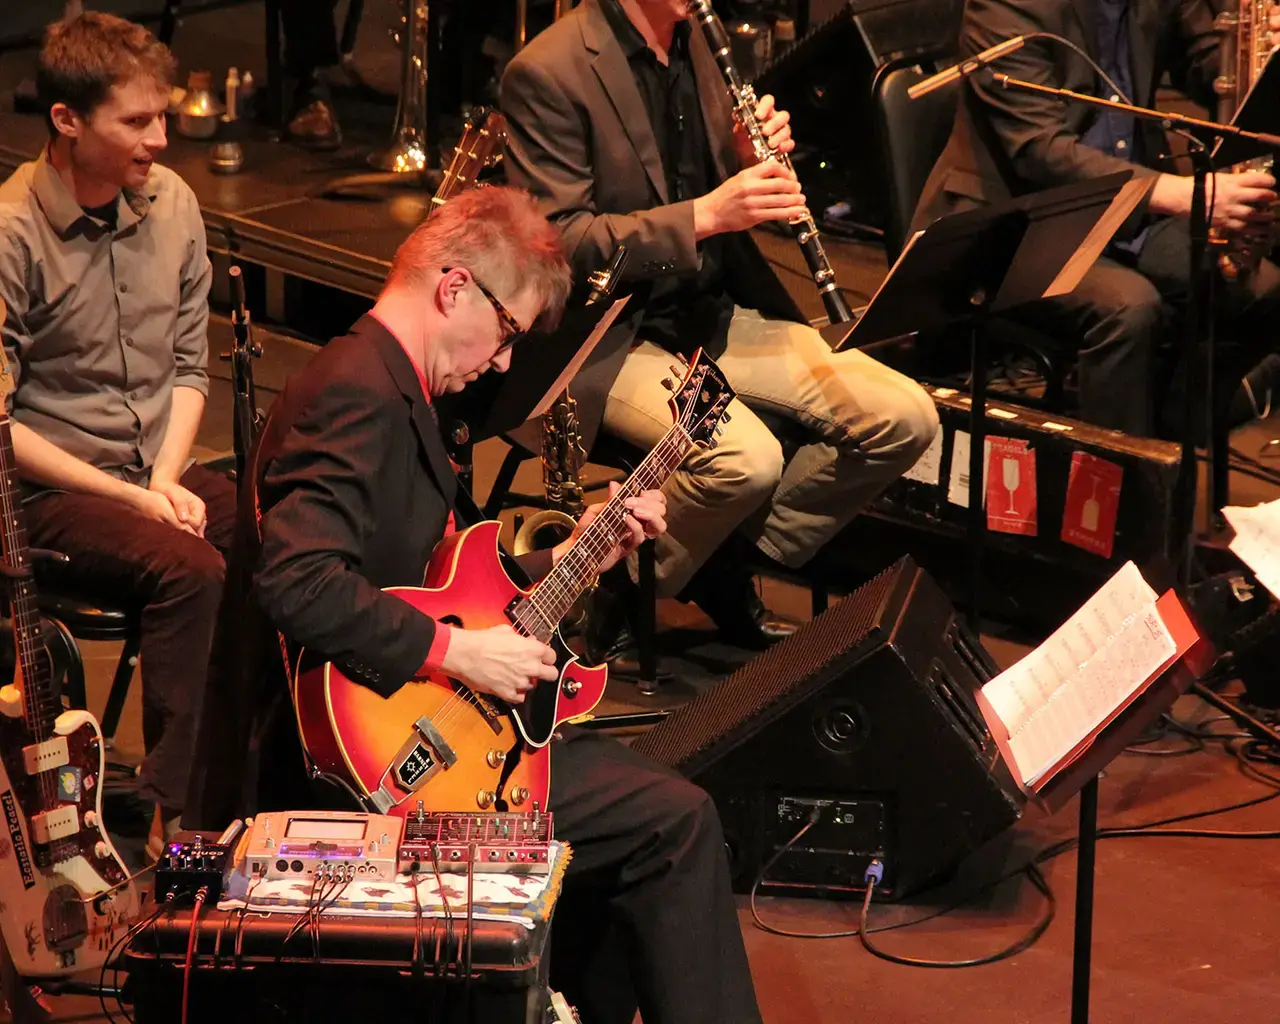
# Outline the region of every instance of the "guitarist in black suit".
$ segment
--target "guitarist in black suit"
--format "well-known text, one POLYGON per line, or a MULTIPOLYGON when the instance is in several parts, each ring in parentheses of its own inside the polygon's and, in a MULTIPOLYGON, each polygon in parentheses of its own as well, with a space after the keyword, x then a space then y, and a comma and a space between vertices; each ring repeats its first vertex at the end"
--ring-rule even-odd
MULTIPOLYGON (((282 394, 256 450, 231 564, 215 669, 186 819, 213 828, 246 811, 314 805, 304 783, 276 633, 337 663, 345 674, 385 695, 436 669, 515 704, 541 679, 556 679, 552 650, 506 626, 471 631, 434 622, 381 588, 421 585, 425 564, 451 524, 464 525, 478 515, 457 486, 433 415, 431 398, 461 388, 487 370, 505 371, 511 346, 538 320, 555 320, 568 292, 569 274, 557 235, 525 192, 493 187, 463 193, 435 212, 400 249, 378 304, 347 336, 332 341, 282 394), (275 722, 247 713, 276 705, 275 722)), ((567 728, 552 749, 552 807, 557 833, 574 847, 553 936, 553 981, 591 1022, 631 1024, 637 1004, 651 1024, 750 1024, 759 1020, 729 881, 719 820, 709 796, 691 784, 598 735, 567 728)), ((612 563, 665 528, 663 495, 655 490, 631 499, 630 537, 612 553, 612 563)), ((527 555, 520 567, 532 577, 543 575, 568 546, 527 555)))
MULTIPOLYGON (((951 137, 923 190, 912 229, 923 228, 935 218, 1048 188, 1126 170, 1152 183, 1148 199, 1071 294, 1025 306, 1016 316, 1078 348, 1081 414, 1089 422, 1149 436, 1156 426, 1155 383, 1158 350, 1166 325, 1166 306, 1176 310, 1186 299, 1190 258, 1187 222, 1191 211, 1191 177, 1158 170, 1169 145, 1158 124, 999 86, 981 71, 965 80, 951 137)), ((964 59, 1013 36, 1045 31, 1066 38, 1090 56, 1135 104, 1154 107, 1157 87, 1167 72, 1177 86, 1212 109, 1220 37, 1209 0, 967 0, 960 36, 960 56, 964 59)), ((1219 340, 1240 346, 1222 380, 1235 388, 1242 372, 1273 347, 1280 320, 1280 270, 1266 260, 1256 272, 1218 289, 1219 340)), ((1085 59, 1054 39, 1031 39, 1019 50, 995 62, 994 70, 1023 80, 1116 99, 1085 59)), ((1210 183, 1214 226, 1229 236, 1269 231, 1276 181, 1266 172, 1216 173, 1210 183)), ((1250 418, 1249 395, 1241 388, 1232 418, 1250 418)), ((1255 382, 1260 409, 1267 382, 1255 382)), ((1165 417, 1165 428, 1173 428, 1176 417, 1165 417)))

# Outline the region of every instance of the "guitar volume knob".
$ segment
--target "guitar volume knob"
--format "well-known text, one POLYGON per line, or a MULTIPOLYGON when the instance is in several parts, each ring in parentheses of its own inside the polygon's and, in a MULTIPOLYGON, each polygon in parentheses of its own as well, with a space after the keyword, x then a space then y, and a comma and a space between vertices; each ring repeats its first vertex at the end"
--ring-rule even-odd
POLYGON ((476 800, 478 805, 481 809, 487 809, 492 805, 495 799, 495 795, 493 791, 484 790, 480 790, 477 794, 476 800))
POLYGON ((505 762, 506 756, 506 752, 495 749, 490 749, 486 755, 486 759, 488 766, 495 769, 500 767, 505 762))

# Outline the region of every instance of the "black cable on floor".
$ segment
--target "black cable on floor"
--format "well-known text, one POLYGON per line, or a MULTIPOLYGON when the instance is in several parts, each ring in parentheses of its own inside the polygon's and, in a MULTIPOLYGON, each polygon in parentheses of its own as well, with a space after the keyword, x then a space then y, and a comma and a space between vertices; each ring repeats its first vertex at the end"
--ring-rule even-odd
POLYGON ((879 862, 873 862, 866 875, 867 886, 860 913, 858 935, 864 948, 878 958, 905 966, 940 969, 956 969, 992 964, 1016 955, 1028 949, 1041 938, 1054 919, 1057 905, 1052 889, 1036 864, 1029 864, 1023 870, 1033 885, 1044 897, 1046 905, 1043 917, 1022 937, 1000 951, 984 956, 960 960, 930 960, 892 953, 874 944, 869 937, 874 930, 868 928, 869 909, 878 878, 874 869, 879 862))

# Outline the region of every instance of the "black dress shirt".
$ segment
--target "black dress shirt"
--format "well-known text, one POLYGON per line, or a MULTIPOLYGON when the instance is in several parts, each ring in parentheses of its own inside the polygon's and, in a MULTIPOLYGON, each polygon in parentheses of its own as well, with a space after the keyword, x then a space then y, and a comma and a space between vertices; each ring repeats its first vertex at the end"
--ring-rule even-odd
MULTIPOLYGON (((665 174, 669 200, 674 203, 705 195, 715 187, 716 179, 689 49, 691 26, 685 21, 676 27, 666 66, 662 64, 616 0, 604 0, 601 6, 629 62, 650 119, 665 174)), ((714 351, 721 351, 734 305, 724 286, 722 240, 714 236, 699 243, 701 266, 695 274, 668 277, 655 280, 637 336, 673 351, 689 352, 700 345, 711 345, 714 351)))

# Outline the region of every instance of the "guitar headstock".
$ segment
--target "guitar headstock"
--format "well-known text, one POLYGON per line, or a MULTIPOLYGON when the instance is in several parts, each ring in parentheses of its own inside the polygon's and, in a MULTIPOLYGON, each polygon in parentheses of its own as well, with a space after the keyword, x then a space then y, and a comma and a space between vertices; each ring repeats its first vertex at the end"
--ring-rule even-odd
POLYGON ((440 205, 457 194, 477 184, 477 178, 481 171, 496 164, 501 157, 506 140, 506 119, 500 112, 481 107, 474 110, 467 115, 462 133, 441 183, 432 200, 433 207, 440 205))
POLYGON ((669 403, 675 420, 695 444, 714 448, 721 421, 728 421, 727 406, 736 396, 719 367, 699 349, 694 354, 679 386, 675 388, 669 403))

